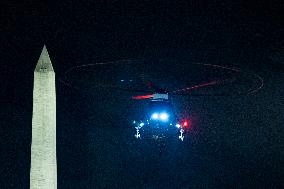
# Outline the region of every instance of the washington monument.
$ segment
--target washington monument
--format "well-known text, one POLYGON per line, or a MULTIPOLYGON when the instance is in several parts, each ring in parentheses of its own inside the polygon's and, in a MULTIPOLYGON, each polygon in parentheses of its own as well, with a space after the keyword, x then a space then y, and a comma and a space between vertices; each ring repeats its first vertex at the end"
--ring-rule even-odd
POLYGON ((57 173, 56 150, 56 104, 55 81, 55 73, 52 66, 46 47, 44 46, 34 72, 33 104, 32 127, 31 161, 30 178, 30 189, 57 189, 57 173))

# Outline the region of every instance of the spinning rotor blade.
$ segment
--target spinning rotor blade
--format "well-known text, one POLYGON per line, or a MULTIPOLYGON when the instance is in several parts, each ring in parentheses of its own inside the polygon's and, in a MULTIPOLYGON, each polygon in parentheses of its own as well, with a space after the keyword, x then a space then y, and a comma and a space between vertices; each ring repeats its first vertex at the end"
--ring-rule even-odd
POLYGON ((213 86, 219 84, 228 80, 229 79, 224 79, 226 80, 215 80, 205 83, 201 83, 201 84, 188 87, 187 87, 180 89, 169 92, 173 95, 182 95, 186 96, 184 95, 197 96, 228 96, 228 94, 191 94, 191 91, 197 89, 208 86, 213 86))
POLYGON ((153 98, 153 94, 149 95, 143 95, 137 96, 133 96, 132 99, 139 100, 144 99, 148 99, 153 98))
POLYGON ((172 91, 171 93, 175 93, 189 91, 203 87, 208 86, 215 85, 219 83, 220 82, 215 80, 210 82, 199 84, 200 85, 195 85, 193 86, 180 89, 172 91))
POLYGON ((176 93, 178 94, 173 94, 171 95, 185 96, 200 97, 228 97, 233 95, 225 94, 221 94, 223 93, 219 94, 201 94, 203 93, 199 94, 197 94, 193 93, 195 94, 189 93, 176 93))

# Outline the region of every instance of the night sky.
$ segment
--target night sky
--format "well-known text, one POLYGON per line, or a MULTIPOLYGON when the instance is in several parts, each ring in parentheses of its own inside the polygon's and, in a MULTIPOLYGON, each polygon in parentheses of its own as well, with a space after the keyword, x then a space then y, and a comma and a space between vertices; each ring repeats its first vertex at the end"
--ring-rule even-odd
MULTIPOLYGON (((284 5, 282 0, 258 1, 195 1, 107 1, 86 0, 78 1, 33 1, 17 2, 8 0, 0 2, 0 77, 1 81, 0 104, 0 189, 29 188, 33 77, 34 68, 45 43, 56 73, 57 101, 57 141, 58 189, 129 188, 284 188, 284 86, 284 24, 284 5), (134 138, 135 130, 131 124, 132 117, 144 111, 142 103, 129 100, 132 94, 111 89, 85 88, 81 91, 66 85, 59 80, 64 77, 66 71, 75 66, 113 61, 138 59, 146 62, 156 62, 155 66, 162 66, 170 62, 165 72, 178 73, 183 70, 173 62, 179 62, 185 66, 193 62, 207 64, 230 65, 259 75, 264 81, 264 87, 256 93, 248 95, 216 96, 178 96, 174 100, 177 111, 190 115, 194 121, 190 130, 183 143, 174 138, 168 138, 163 142, 162 153, 160 153, 161 144, 153 140, 138 140, 134 138)), ((79 77, 84 83, 86 87, 93 82, 83 74, 79 77)), ((129 67, 123 71, 113 70, 116 75, 130 72, 133 68, 129 67)), ((193 80, 192 74, 187 74, 186 79, 193 80)), ((172 84, 168 81, 160 85, 172 84)))

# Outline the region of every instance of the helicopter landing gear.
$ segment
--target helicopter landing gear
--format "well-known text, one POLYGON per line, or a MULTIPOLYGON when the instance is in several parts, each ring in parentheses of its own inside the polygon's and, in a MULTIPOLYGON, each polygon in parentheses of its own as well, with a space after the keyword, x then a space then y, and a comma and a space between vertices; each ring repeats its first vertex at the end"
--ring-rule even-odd
POLYGON ((134 135, 137 139, 142 137, 141 136, 141 135, 139 131, 140 131, 140 130, 144 125, 144 123, 142 122, 138 123, 135 121, 133 121, 133 124, 137 126, 135 126, 136 132, 136 134, 134 135))
POLYGON ((179 138, 182 142, 184 138, 183 132, 184 134, 184 130, 182 129, 180 129, 180 133, 179 138))
POLYGON ((139 127, 134 127, 136 128, 136 132, 135 136, 137 139, 142 137, 141 136, 139 132, 140 127, 139 129, 139 127))

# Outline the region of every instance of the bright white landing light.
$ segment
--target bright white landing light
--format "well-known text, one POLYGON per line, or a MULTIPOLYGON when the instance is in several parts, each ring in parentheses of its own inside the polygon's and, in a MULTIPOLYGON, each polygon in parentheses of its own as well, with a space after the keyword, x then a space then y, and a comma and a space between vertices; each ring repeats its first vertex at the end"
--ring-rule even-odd
POLYGON ((139 125, 140 127, 144 126, 144 123, 142 121, 139 125))
POLYGON ((157 113, 153 113, 151 117, 151 118, 156 120, 157 119, 159 118, 159 114, 157 113))
POLYGON ((161 113, 160 115, 160 119, 164 121, 168 120, 169 116, 167 113, 161 113))
POLYGON ((180 124, 176 124, 176 127, 179 128, 182 126, 180 124))

